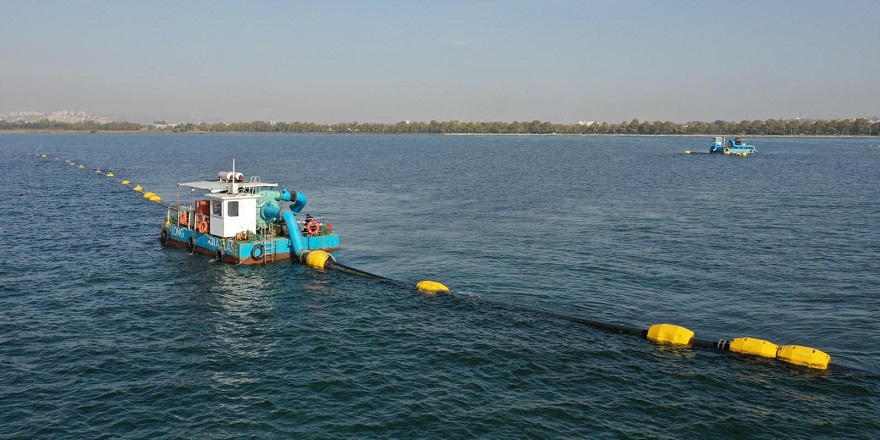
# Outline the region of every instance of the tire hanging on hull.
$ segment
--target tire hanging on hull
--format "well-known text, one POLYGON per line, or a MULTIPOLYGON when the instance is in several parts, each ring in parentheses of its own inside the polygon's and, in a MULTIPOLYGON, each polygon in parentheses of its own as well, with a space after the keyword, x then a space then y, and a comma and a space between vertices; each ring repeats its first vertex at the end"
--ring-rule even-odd
POLYGON ((261 243, 262 244, 258 244, 253 247, 250 254, 252 259, 258 261, 262 260, 265 255, 265 248, 263 244, 261 243))

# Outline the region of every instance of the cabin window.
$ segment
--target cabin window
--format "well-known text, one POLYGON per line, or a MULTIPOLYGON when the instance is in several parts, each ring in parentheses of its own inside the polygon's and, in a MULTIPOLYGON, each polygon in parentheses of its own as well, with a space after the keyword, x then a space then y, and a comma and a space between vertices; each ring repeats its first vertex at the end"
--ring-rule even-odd
POLYGON ((222 202, 218 200, 214 200, 216 201, 212 201, 212 210, 213 216, 217 217, 221 217, 222 215, 222 202))
POLYGON ((237 201, 230 201, 227 205, 227 216, 230 217, 237 217, 239 214, 239 202, 237 201))

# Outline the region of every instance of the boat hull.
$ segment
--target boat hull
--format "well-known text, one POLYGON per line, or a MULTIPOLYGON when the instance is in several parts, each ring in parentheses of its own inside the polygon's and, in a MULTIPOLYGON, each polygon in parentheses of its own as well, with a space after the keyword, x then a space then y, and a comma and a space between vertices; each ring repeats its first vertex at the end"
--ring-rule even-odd
MULTIPOLYGON (((166 225, 160 233, 160 242, 165 246, 171 246, 185 248, 191 252, 211 256, 218 260, 241 265, 254 265, 295 258, 296 256, 289 238, 285 236, 277 236, 269 238, 241 240, 224 238, 207 233, 203 234, 185 227, 173 225, 166 225)), ((339 236, 333 233, 324 235, 304 236, 302 242, 305 249, 312 250, 318 249, 330 251, 339 249, 339 236)))

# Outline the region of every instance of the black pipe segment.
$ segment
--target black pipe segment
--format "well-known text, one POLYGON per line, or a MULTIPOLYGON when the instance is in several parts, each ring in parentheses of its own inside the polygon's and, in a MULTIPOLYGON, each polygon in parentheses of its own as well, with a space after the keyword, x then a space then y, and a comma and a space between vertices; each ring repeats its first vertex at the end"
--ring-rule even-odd
MULTIPOLYGON (((508 303, 494 302, 478 296, 467 296, 457 295, 452 291, 446 292, 437 292, 437 294, 444 294, 461 299, 465 299, 495 308, 518 312, 535 314, 549 318, 558 319, 614 333, 628 334, 647 339, 648 330, 619 324, 608 323, 570 316, 546 310, 508 303)), ((412 288, 412 284, 368 272, 334 261, 327 261, 324 269, 333 269, 341 272, 373 279, 402 287, 412 288)), ((730 353, 730 340, 723 339, 716 341, 712 341, 693 338, 688 345, 692 347, 726 352, 730 353)), ((828 363, 827 371, 845 372, 870 379, 880 379, 880 374, 871 371, 834 363, 828 363)))

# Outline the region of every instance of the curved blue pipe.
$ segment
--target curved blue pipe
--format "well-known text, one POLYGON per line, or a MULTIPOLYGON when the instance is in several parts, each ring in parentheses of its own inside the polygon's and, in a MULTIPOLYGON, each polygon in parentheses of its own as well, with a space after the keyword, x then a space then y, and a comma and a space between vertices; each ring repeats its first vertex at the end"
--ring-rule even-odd
POLYGON ((295 198, 294 202, 290 206, 291 211, 295 214, 299 213, 303 208, 306 204, 306 196, 300 192, 295 192, 295 198))
POLYGON ((291 199, 291 193, 288 189, 284 188, 286 189, 282 189, 280 194, 281 198, 280 200, 286 201, 290 201, 291 199))
MULTIPOLYGON (((260 209, 260 215, 265 220, 270 220, 279 218, 279 214, 281 207, 275 202, 280 201, 290 201, 292 197, 292 193, 287 189, 283 189, 280 191, 262 191, 262 193, 267 194, 274 198, 274 201, 270 201, 264 204, 260 209)), ((298 213, 305 204, 305 196, 294 192, 296 195, 296 202, 299 209, 293 213, 298 213)), ((291 206, 293 210, 293 203, 291 206)))
POLYGON ((303 243, 303 238, 301 234, 293 212, 291 211, 282 211, 281 215, 288 228, 292 249, 295 255, 299 258, 305 249, 305 245, 303 243))
POLYGON ((272 194, 277 201, 294 201, 290 205, 290 211, 282 211, 280 205, 275 201, 271 201, 263 205, 260 209, 260 215, 266 220, 282 218, 288 229, 293 253, 299 258, 306 249, 303 238, 296 221, 295 214, 299 213, 306 204, 306 196, 299 192, 292 192, 286 189, 282 189, 279 193, 272 194))
POLYGON ((276 202, 270 202, 263 205, 260 210, 260 214, 264 220, 277 219, 279 215, 281 208, 276 202))

